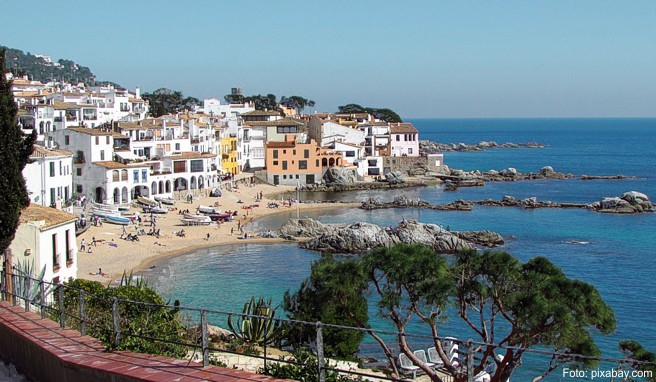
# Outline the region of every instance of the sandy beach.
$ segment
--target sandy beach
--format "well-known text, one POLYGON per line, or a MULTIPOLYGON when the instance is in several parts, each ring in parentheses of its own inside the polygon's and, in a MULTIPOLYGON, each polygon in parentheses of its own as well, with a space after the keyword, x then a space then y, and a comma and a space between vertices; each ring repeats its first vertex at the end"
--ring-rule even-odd
MULTIPOLYGON (((200 196, 194 198, 192 203, 182 200, 177 201, 173 207, 177 209, 166 214, 157 215, 156 228, 160 230, 160 237, 140 234, 138 242, 121 239, 124 226, 128 233, 134 234, 138 231, 136 225, 123 226, 105 223, 101 226, 92 226, 77 238, 78 246, 85 240, 87 247, 91 246, 93 253, 78 251, 78 278, 106 282, 120 278, 124 271, 135 273, 148 267, 155 262, 167 257, 181 255, 195 250, 214 246, 248 242, 257 243, 277 243, 288 242, 282 239, 271 239, 257 238, 239 239, 241 233, 238 227, 244 225, 246 232, 252 235, 251 224, 262 216, 292 211, 297 208, 295 204, 290 207, 281 205, 277 208, 267 208, 268 201, 280 202, 280 198, 270 199, 284 192, 294 190, 294 186, 276 186, 261 184, 250 186, 241 184, 234 192, 222 190, 223 195, 219 197, 200 196), (183 226, 178 210, 187 210, 194 215, 199 205, 212 206, 218 201, 220 211, 239 211, 234 221, 206 226, 183 226), (183 229, 186 237, 179 237, 174 233, 183 229), (264 199, 258 202, 256 197, 261 192, 264 199), (247 209, 242 207, 258 204, 260 206, 247 209), (97 276, 99 268, 106 276, 97 276), (91 245, 94 238, 97 244, 91 245)), ((305 204, 301 203, 298 209, 303 210, 355 207, 360 205, 339 203, 305 204)), ((130 214, 139 211, 142 221, 138 228, 148 232, 151 228, 150 215, 142 212, 141 208, 131 207, 130 214)), ((274 230, 279 227, 269 227, 274 230)))

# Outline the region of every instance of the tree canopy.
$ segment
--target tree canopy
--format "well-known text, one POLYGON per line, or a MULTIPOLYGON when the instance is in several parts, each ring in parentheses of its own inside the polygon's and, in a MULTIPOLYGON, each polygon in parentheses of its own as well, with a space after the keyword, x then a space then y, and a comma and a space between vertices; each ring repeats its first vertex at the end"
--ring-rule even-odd
POLYGON ((155 117, 178 112, 185 110, 193 110, 194 106, 200 105, 201 101, 197 98, 189 96, 184 98, 182 91, 176 91, 166 88, 160 88, 150 93, 144 93, 141 97, 149 101, 150 113, 155 117))
POLYGON ((395 123, 398 122, 403 122, 401 118, 397 113, 390 109, 386 108, 380 108, 364 107, 360 105, 356 104, 348 104, 346 105, 338 106, 338 112, 350 114, 355 113, 367 113, 372 115, 376 118, 382 121, 395 123))
MULTIPOLYGON (((538 346, 555 352, 540 379, 563 364, 595 365, 588 359, 576 355, 599 356, 600 352, 591 335, 590 329, 606 334, 614 330, 616 323, 613 311, 602 299, 598 291, 590 284, 567 278, 562 270, 543 257, 537 257, 523 263, 507 253, 466 251, 457 254, 449 261, 423 245, 400 244, 389 248, 379 248, 351 261, 344 275, 332 275, 339 270, 326 266, 328 260, 323 259, 313 265, 311 278, 304 282, 301 290, 313 286, 312 294, 306 293, 303 301, 315 315, 306 319, 323 321, 323 304, 329 305, 331 309, 347 312, 349 302, 364 298, 367 288, 351 288, 356 295, 348 299, 329 299, 339 288, 329 283, 317 283, 312 280, 340 280, 341 285, 368 285, 368 291, 378 295, 378 316, 391 321, 399 332, 405 333, 409 324, 419 322, 424 324, 428 333, 435 338, 434 345, 445 366, 445 370, 457 381, 465 381, 466 377, 448 355, 441 340, 440 322, 448 317, 462 319, 478 337, 477 342, 484 344, 471 349, 478 353, 474 366, 474 375, 485 370, 491 370, 492 381, 506 381, 520 364, 526 349, 538 346)), ((434 381, 442 381, 437 373, 419 362, 405 336, 397 336, 396 341, 400 349, 434 381)), ((387 344, 380 338, 374 337, 393 364, 393 356, 387 344)))
POLYGON ((26 136, 17 124, 17 107, 11 89, 11 83, 5 79, 5 51, 0 49, 0 164, 0 188, 4 194, 0 201, 0 253, 4 252, 13 241, 19 222, 20 211, 29 205, 30 201, 28 195, 22 171, 28 162, 33 149, 33 145, 36 139, 36 132, 26 136))

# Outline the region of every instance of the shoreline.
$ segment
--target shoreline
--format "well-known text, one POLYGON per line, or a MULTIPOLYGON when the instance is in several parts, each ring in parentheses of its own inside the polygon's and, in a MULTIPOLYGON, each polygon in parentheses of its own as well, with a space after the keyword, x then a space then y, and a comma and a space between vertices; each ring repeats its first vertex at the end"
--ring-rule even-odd
MULTIPOLYGON (((250 187, 241 185, 235 192, 225 191, 221 197, 204 197, 194 198, 194 202, 177 201, 175 206, 177 210, 164 215, 157 216, 156 228, 161 230, 160 238, 140 234, 138 243, 120 239, 124 227, 107 223, 102 226, 92 226, 78 237, 78 246, 84 238, 87 248, 92 247, 92 253, 78 251, 78 271, 77 278, 103 282, 114 282, 120 279, 124 271, 128 274, 139 274, 164 260, 209 248, 246 243, 259 244, 272 244, 291 243, 283 238, 257 238, 239 239, 240 233, 239 226, 245 226, 245 232, 252 234, 252 225, 265 216, 294 213, 297 205, 267 208, 269 202, 282 203, 279 194, 295 190, 293 186, 274 186, 263 184, 258 184, 250 187), (180 223, 179 210, 188 210, 193 214, 198 205, 211 205, 219 201, 221 211, 231 210, 239 212, 233 221, 205 226, 185 226, 180 223), (185 230, 185 237, 178 237, 173 232, 185 230), (262 201, 256 202, 256 195, 261 192, 263 196, 262 201), (256 204, 260 205, 249 210, 242 207, 256 204), (95 237, 97 243, 94 247, 89 245, 95 237), (102 269, 103 276, 96 274, 102 269)), ((301 213, 307 211, 358 207, 360 203, 300 203, 298 208, 301 213)), ((147 232, 151 229, 148 214, 139 212, 143 223, 138 227, 133 225, 125 226, 127 233, 135 233, 139 227, 147 232)), ((133 213, 141 208, 133 207, 129 211, 133 213)), ((273 230, 279 227, 265 227, 273 230)))

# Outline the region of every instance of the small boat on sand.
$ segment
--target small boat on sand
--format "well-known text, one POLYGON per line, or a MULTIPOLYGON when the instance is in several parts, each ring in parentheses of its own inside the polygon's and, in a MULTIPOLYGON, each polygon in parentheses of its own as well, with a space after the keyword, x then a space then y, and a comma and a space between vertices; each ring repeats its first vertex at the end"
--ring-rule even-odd
POLYGON ((210 214, 219 214, 221 213, 220 209, 213 207, 206 206, 202 205, 199 205, 197 209, 197 210, 199 213, 210 214))
POLYGON ((212 221, 231 221, 234 219, 233 218, 232 214, 228 213, 223 213, 225 214, 208 214, 207 217, 211 218, 212 221))
POLYGON ((145 206, 143 207, 143 211, 144 213, 161 214, 165 214, 169 212, 170 211, 166 208, 155 206, 145 206))
POLYGON ((137 200, 137 202, 143 205, 150 206, 157 206, 158 204, 158 202, 154 200, 140 196, 138 196, 136 200, 137 200))
POLYGON ((175 204, 175 200, 169 197, 161 197, 158 196, 154 197, 155 202, 156 201, 166 205, 173 205, 175 204))
POLYGON ((127 225, 131 223, 133 221, 129 218, 120 216, 112 215, 106 215, 104 218, 106 222, 114 224, 123 225, 127 225))
POLYGON ((211 217, 210 216, 202 215, 184 214, 183 217, 187 220, 194 220, 200 223, 208 223, 212 221, 211 217))

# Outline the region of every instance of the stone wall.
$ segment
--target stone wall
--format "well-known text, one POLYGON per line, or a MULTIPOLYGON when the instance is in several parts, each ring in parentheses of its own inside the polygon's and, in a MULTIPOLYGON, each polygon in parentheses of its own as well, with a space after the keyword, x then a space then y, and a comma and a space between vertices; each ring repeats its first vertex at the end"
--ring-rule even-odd
POLYGON ((393 156, 384 157, 383 162, 384 168, 384 172, 393 171, 399 171, 405 174, 416 175, 422 175, 427 172, 440 172, 446 169, 442 154, 432 154, 427 156, 411 156, 391 157, 393 156))

